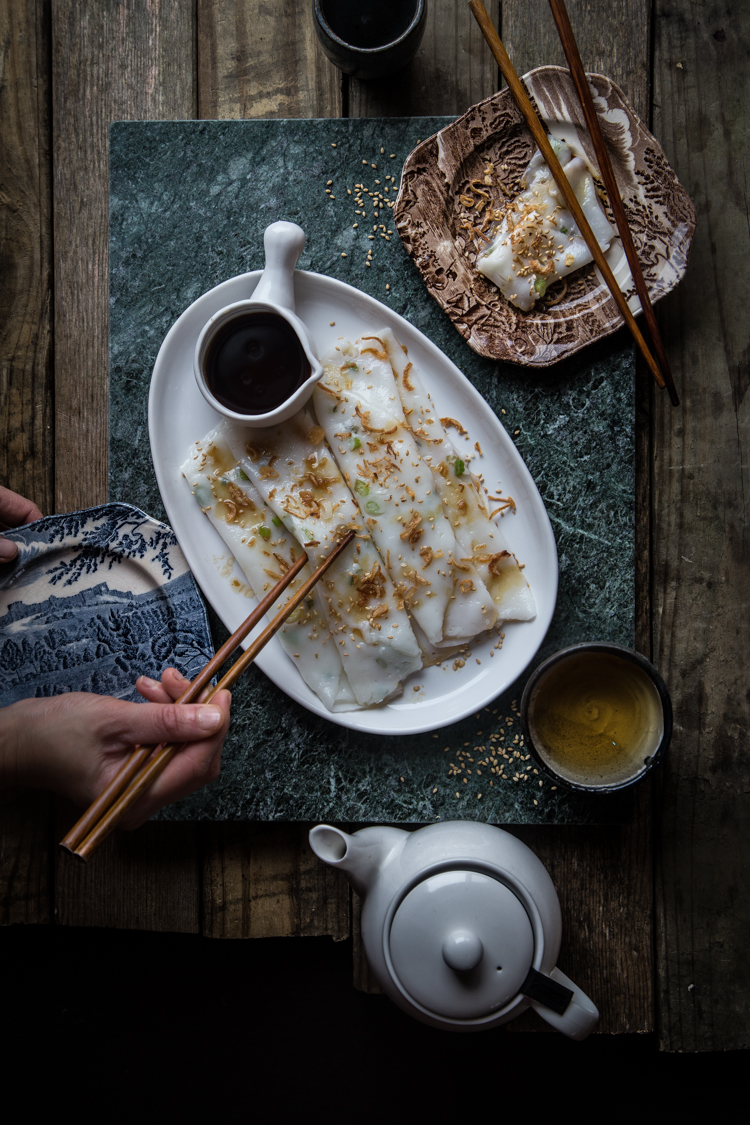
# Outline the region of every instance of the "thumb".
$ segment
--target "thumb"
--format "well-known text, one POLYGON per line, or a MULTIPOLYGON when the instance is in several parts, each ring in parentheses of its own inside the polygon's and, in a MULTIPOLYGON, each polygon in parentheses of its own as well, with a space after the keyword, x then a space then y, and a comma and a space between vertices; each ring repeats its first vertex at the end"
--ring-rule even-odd
POLYGON ((119 732, 129 741, 144 745, 172 742, 186 742, 209 738, 216 734, 226 720, 225 712, 217 705, 137 704, 127 704, 128 709, 124 723, 119 732))
POLYGON ((0 535, 0 563, 4 563, 12 561, 17 556, 18 548, 16 543, 0 535))

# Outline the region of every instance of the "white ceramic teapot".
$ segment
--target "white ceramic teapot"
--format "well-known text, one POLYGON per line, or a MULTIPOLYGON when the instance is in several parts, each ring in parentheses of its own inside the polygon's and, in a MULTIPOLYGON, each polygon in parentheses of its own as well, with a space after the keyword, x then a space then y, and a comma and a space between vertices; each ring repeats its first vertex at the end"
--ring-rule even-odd
POLYGON ((361 926, 364 946, 370 966, 386 994, 412 1016, 433 1026, 455 1030, 482 1030, 509 1021, 531 1006, 554 1027, 575 1040, 586 1038, 598 1020, 597 1007, 555 966, 561 941, 561 916, 557 895, 547 871, 531 850, 508 832, 480 823, 467 821, 436 824, 411 832, 389 827, 369 827, 350 835, 334 827, 320 825, 310 831, 311 850, 328 865, 343 870, 363 901, 361 926))

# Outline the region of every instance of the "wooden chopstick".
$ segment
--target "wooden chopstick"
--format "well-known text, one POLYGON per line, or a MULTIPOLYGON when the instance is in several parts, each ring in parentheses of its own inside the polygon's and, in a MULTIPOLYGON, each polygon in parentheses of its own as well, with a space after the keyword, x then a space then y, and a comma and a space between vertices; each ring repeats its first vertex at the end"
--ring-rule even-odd
POLYGON ((481 0, 469 0, 469 5, 512 93, 546 162, 605 281, 658 386, 664 388, 665 382, 621 290, 591 229, 574 192, 549 142, 546 132, 535 111, 529 97, 514 68, 481 0))
MULTIPOLYGON (((145 764, 142 755, 136 769, 128 759, 128 780, 119 789, 114 798, 94 816, 89 815, 100 800, 95 801, 73 831, 85 820, 87 829, 84 836, 77 832, 78 839, 74 846, 70 847, 70 832, 63 843, 78 858, 86 860, 111 832, 122 817, 140 798, 156 778, 160 775, 183 744, 179 743, 167 743, 160 747, 145 764)), ((215 686, 210 687, 203 702, 207 702, 219 691, 230 686, 244 671, 351 541, 355 533, 351 530, 336 546, 311 576, 292 596, 262 632, 215 686)), ((200 679, 203 687, 218 668, 253 627, 245 622, 210 661, 178 702, 187 702, 184 697, 200 679)), ((304 554, 250 616, 257 620, 308 561, 304 554)), ((137 748, 149 757, 155 748, 137 748)), ((191 698, 200 692, 201 688, 196 688, 191 698)))
MULTIPOLYGON (((186 704, 195 701, 218 670, 257 624, 309 560, 303 551, 300 557, 280 580, 258 604, 240 626, 222 646, 177 700, 176 704, 186 704)), ((137 746, 113 779, 89 807, 60 843, 63 849, 72 853, 90 832, 105 812, 121 794, 155 750, 156 746, 137 746)))
POLYGON ((564 0, 549 0, 550 5, 573 81, 579 97, 625 253, 628 261, 656 356, 665 380, 670 399, 674 407, 680 404, 670 367, 640 264, 598 117, 564 0))

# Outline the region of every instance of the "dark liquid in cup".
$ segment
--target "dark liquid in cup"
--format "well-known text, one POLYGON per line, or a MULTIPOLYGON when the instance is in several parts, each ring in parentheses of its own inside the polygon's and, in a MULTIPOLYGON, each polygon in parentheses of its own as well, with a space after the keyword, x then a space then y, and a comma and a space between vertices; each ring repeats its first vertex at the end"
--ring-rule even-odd
POLYGON ((275 313, 259 311, 239 315, 231 319, 219 329, 209 344, 204 361, 204 371, 208 388, 218 401, 236 413, 250 415, 264 414, 275 409, 288 399, 310 376, 311 366, 295 332, 284 318, 275 313))
POLYGON ((405 33, 414 18, 417 5, 406 0, 382 0, 377 4, 367 2, 359 5, 351 0, 326 0, 321 6, 324 17, 332 31, 346 44, 361 49, 374 49, 396 41, 405 33))

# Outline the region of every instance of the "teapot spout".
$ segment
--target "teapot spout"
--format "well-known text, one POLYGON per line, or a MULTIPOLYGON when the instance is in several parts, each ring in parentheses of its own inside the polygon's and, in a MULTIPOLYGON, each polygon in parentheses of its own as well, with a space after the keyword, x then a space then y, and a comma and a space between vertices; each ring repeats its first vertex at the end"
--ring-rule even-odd
POLYGON ((343 870, 357 894, 364 898, 372 888, 382 867, 396 851, 400 852, 409 834, 399 829, 374 827, 362 829, 351 835, 338 828, 326 825, 318 825, 309 832, 310 847, 317 857, 330 866, 343 870))

